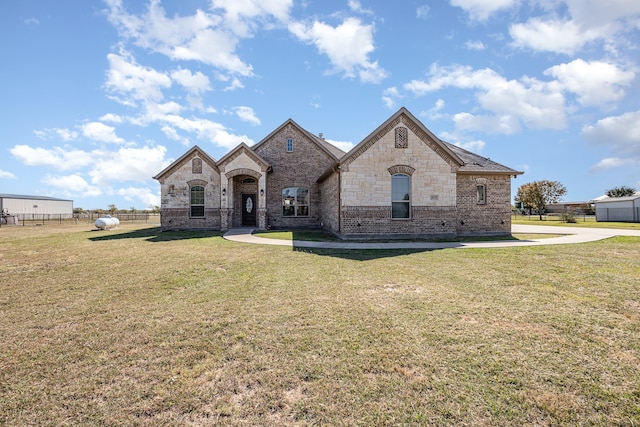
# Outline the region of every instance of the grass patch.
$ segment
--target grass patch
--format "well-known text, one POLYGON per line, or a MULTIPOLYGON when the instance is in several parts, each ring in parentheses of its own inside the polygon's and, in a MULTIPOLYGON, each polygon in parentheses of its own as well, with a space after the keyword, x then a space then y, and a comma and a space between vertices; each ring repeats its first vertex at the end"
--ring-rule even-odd
MULTIPOLYGON (((550 238, 563 236, 563 234, 537 233, 515 233, 510 236, 470 236, 453 239, 435 239, 431 240, 421 239, 379 239, 357 240, 346 240, 349 242, 392 242, 413 241, 461 242, 495 241, 514 240, 524 240, 550 238)), ((278 240, 295 241, 342 242, 346 241, 322 230, 297 230, 293 231, 281 230, 276 231, 257 231, 253 234, 259 237, 278 240)))
POLYGON ((601 228, 623 229, 640 230, 640 223, 626 222, 597 222, 593 216, 575 216, 576 223, 563 222, 559 216, 543 215, 542 220, 540 220, 538 216, 512 216, 512 224, 536 225, 574 227, 601 228))
POLYGON ((312 425, 634 425, 640 423, 640 265, 640 238, 620 237, 581 245, 427 251, 305 250, 228 242, 214 232, 162 233, 156 228, 130 227, 92 233, 84 227, 45 227, 1 227, 0 290, 0 424, 5 425, 312 425))

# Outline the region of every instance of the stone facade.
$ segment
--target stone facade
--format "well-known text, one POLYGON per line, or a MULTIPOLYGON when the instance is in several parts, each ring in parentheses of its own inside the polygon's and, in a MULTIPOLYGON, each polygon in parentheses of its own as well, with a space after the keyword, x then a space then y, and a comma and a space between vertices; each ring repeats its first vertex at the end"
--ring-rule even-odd
POLYGON ((510 234, 510 178, 521 173, 440 140, 403 107, 349 152, 345 153, 305 130, 290 119, 253 147, 241 144, 217 162, 196 146, 155 177, 161 183, 162 211, 162 228, 205 228, 225 230, 232 227, 251 226, 261 229, 274 228, 323 228, 344 238, 381 237, 451 237, 459 235, 510 234), (190 193, 194 186, 204 187, 204 213, 191 205, 190 193), (402 200, 392 200, 392 182, 403 182, 402 200), (248 197, 256 202, 254 216, 246 216, 253 204, 242 205, 248 197), (402 218, 392 218, 392 202, 403 211, 402 218), (297 195, 284 194, 285 189, 298 189, 297 195))

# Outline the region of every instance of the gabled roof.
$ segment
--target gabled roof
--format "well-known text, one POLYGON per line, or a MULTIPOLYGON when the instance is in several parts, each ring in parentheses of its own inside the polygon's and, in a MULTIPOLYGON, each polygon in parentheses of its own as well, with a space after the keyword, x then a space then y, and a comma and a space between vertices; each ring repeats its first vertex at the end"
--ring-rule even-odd
POLYGON ((404 107, 402 107, 393 115, 389 118, 340 159, 340 165, 349 164, 365 152, 377 141, 399 123, 403 123, 412 124, 412 130, 420 135, 425 143, 427 143, 431 148, 448 162, 461 167, 464 163, 451 149, 449 145, 440 140, 404 107))
POLYGON ((159 173, 152 178, 157 180, 161 179, 175 168, 179 167, 186 159, 190 158, 193 153, 197 152, 199 156, 208 164, 213 168, 217 170, 216 161, 200 148, 199 146, 195 145, 189 150, 159 173))
POLYGON ((72 201, 74 200, 67 199, 63 199, 45 196, 24 195, 10 194, 0 193, 0 198, 9 199, 15 199, 34 200, 57 201, 72 201))
POLYGON ((254 151, 243 142, 236 147, 224 156, 218 161, 218 165, 220 166, 224 165, 234 159, 238 156, 243 153, 250 157, 254 161, 261 166, 262 170, 267 170, 270 166, 268 162, 267 162, 254 151))
POLYGON ((255 151, 259 147, 264 144, 288 125, 294 126, 297 129, 311 141, 317 145, 322 151, 329 155, 329 157, 336 161, 344 154, 344 152, 326 141, 322 138, 316 136, 303 128, 290 118, 282 124, 259 142, 250 148, 255 151))
POLYGON ((625 201, 634 201, 640 199, 640 192, 636 192, 635 194, 631 196, 619 197, 612 197, 606 196, 594 199, 593 202, 598 203, 622 202, 625 201))
POLYGON ((444 141, 442 142, 463 161, 463 165, 458 169, 458 173, 469 174, 499 174, 520 175, 525 172, 520 172, 481 156, 444 141))

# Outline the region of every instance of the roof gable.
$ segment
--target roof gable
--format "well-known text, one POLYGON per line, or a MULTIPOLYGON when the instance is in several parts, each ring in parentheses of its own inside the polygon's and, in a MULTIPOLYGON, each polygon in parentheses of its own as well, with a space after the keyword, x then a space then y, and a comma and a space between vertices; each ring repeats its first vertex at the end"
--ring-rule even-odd
POLYGON ((226 165, 233 161, 235 159, 242 155, 246 155, 259 166, 262 171, 267 171, 270 165, 256 153, 252 150, 243 142, 242 142, 218 161, 218 165, 220 169, 224 169, 226 165))
POLYGON ((175 170, 183 166, 186 162, 192 158, 194 154, 198 155, 205 162, 216 171, 218 170, 215 160, 202 150, 199 146, 195 145, 189 150, 180 157, 173 162, 162 171, 152 178, 160 181, 166 177, 167 175, 171 175, 175 170))
POLYGON ((404 107, 403 107, 384 122, 376 129, 340 159, 340 164, 346 166, 351 163, 365 152, 385 135, 389 133, 393 128, 402 123, 418 136, 421 141, 435 152, 455 169, 465 163, 450 149, 447 144, 440 140, 404 107))
POLYGON ((250 148, 255 151, 260 147, 265 144, 275 136, 289 126, 295 127, 298 131, 306 137, 322 151, 328 155, 332 160, 336 161, 346 153, 340 149, 332 145, 322 138, 314 135, 303 128, 290 118, 255 145, 250 148))

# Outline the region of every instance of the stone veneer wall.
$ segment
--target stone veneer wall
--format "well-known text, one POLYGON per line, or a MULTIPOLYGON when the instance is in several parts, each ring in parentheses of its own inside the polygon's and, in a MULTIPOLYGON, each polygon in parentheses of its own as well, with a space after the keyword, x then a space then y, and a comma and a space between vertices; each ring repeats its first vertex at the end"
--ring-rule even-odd
POLYGON ((507 175, 489 176, 459 175, 457 185, 457 202, 458 208, 457 231, 458 235, 489 234, 511 234, 511 177, 507 175), (486 204, 477 204, 476 186, 481 184, 485 185, 486 199, 486 204))
POLYGON ((220 178, 218 169, 202 160, 201 172, 193 173, 192 162, 193 158, 200 158, 196 152, 182 161, 171 174, 161 181, 161 228, 166 229, 185 229, 189 228, 204 229, 220 229, 220 198, 219 194, 220 178), (205 186, 205 218, 190 218, 190 183, 205 186))
POLYGON ((400 119, 370 140, 358 157, 344 166, 340 174, 342 182, 340 233, 344 236, 393 236, 399 237, 410 236, 454 236, 456 232, 456 166, 436 152, 431 146, 435 144, 425 135, 418 136, 416 129, 409 127, 400 119), (405 173, 411 176, 411 219, 391 219, 391 182, 393 173, 405 173), (396 132, 397 128, 403 128, 401 132, 406 138, 402 144, 396 144, 396 132))
POLYGON ((268 173, 266 186, 267 226, 275 228, 301 228, 320 227, 322 211, 320 186, 317 182, 318 178, 333 164, 334 160, 294 126, 288 125, 259 146, 255 148, 255 152, 272 166, 272 172, 268 173), (301 187, 308 188, 310 193, 309 217, 282 217, 282 189, 289 187, 301 187), (286 143, 288 138, 293 138, 293 152, 286 152, 286 143))

